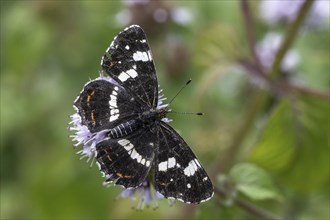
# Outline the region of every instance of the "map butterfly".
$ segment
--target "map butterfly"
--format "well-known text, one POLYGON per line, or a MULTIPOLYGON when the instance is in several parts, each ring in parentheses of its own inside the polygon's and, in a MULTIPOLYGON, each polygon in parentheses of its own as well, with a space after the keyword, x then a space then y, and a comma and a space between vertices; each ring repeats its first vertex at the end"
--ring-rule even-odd
POLYGON ((151 176, 155 190, 166 198, 175 199, 187 203, 197 204, 209 200, 213 195, 213 187, 209 177, 192 151, 184 140, 173 128, 168 125, 169 119, 165 118, 169 110, 167 105, 162 104, 163 98, 159 91, 155 68, 150 49, 144 31, 137 25, 133 25, 126 28, 116 36, 110 46, 102 57, 101 64, 102 69, 101 76, 87 83, 80 94, 74 102, 74 107, 77 113, 70 117, 73 119, 71 130, 75 130, 76 134, 71 137, 78 142, 76 146, 83 145, 82 153, 92 158, 96 158, 96 163, 108 182, 130 189, 139 187, 145 180, 151 176))

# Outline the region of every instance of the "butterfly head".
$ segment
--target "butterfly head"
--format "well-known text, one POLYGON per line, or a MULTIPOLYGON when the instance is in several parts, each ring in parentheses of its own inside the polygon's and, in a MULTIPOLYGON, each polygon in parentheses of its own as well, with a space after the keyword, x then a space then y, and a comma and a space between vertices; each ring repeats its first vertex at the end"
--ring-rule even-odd
POLYGON ((151 125, 155 123, 156 121, 160 121, 166 118, 166 114, 171 111, 169 109, 165 107, 165 108, 158 109, 153 109, 143 112, 140 116, 141 121, 146 125, 151 125))

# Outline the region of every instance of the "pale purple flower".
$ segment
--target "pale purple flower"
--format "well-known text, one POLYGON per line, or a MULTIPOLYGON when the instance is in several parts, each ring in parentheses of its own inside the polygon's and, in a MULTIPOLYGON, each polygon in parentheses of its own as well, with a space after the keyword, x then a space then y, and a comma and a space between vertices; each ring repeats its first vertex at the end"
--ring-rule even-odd
POLYGON ((125 189, 121 192, 120 197, 124 198, 128 198, 133 201, 136 201, 138 198, 138 203, 136 209, 138 210, 142 210, 146 205, 149 206, 154 200, 155 204, 154 208, 158 208, 158 201, 164 198, 165 197, 153 188, 151 183, 147 180, 145 180, 139 187, 135 188, 131 188, 125 189))
MULTIPOLYGON (((78 109, 74 106, 76 113, 70 116, 71 120, 69 124, 68 130, 72 132, 74 132, 74 134, 70 136, 74 142, 75 142, 74 147, 82 146, 82 150, 78 151, 77 153, 82 155, 81 159, 87 157, 87 162, 94 159, 96 156, 96 146, 99 142, 103 141, 106 136, 107 130, 103 130, 99 132, 91 133, 87 126, 82 124, 82 120, 79 114, 78 109)), ((117 84, 112 78, 100 76, 101 77, 96 78, 95 80, 101 79, 106 80, 112 83, 117 84)))
POLYGON ((81 159, 87 157, 88 161, 96 157, 96 144, 102 141, 106 136, 107 130, 99 131, 101 132, 91 133, 87 127, 87 126, 81 124, 81 119, 78 113, 76 113, 71 116, 72 121, 70 123, 69 131, 71 131, 75 132, 74 134, 70 136, 74 142, 75 142, 74 147, 82 146, 83 149, 77 152, 77 153, 82 155, 81 159))
POLYGON ((127 26, 132 22, 133 18, 132 12, 128 9, 124 9, 122 10, 115 15, 115 19, 118 25, 121 26, 127 26))
POLYGON ((182 7, 168 6, 161 1, 139 0, 121 0, 126 7, 115 15, 115 19, 117 23, 122 26, 126 26, 132 23, 136 22, 134 18, 135 18, 135 13, 144 13, 144 10, 148 11, 149 15, 144 16, 148 16, 157 23, 164 23, 170 20, 177 24, 182 25, 186 25, 192 22, 193 18, 193 15, 190 10, 182 7))
MULTIPOLYGON (((273 63, 278 50, 282 43, 283 39, 282 35, 275 33, 267 33, 263 40, 256 45, 256 52, 261 62, 261 63, 265 69, 269 69, 272 65, 273 63)), ((287 73, 288 72, 294 72, 300 62, 300 56, 295 50, 291 49, 286 54, 282 63, 281 68, 282 71, 287 73)))
POLYGON ((156 22, 159 23, 164 23, 168 20, 169 14, 168 16, 168 11, 164 8, 157 8, 153 13, 153 17, 156 22))
MULTIPOLYGON (((162 93, 163 91, 161 88, 158 93, 159 94, 158 97, 157 109, 161 109, 169 107, 168 106, 168 104, 163 104, 163 103, 167 98, 166 99, 162 93)), ((162 119, 163 122, 168 123, 172 121, 173 120, 166 118, 168 117, 166 117, 162 119)), ((169 111, 171 111, 170 108, 169 111)))
MULTIPOLYGON (((291 23, 296 17, 299 10, 305 1, 301 0, 263 0, 260 4, 260 15, 264 22, 269 25, 273 25, 281 23, 291 23)), ((308 27, 321 29, 324 28, 328 28, 329 22, 330 6, 330 2, 327 0, 316 0, 313 4, 311 9, 306 19, 305 24, 308 27)))
POLYGON ((166 99, 162 93, 163 91, 161 88, 158 93, 159 93, 158 98, 157 109, 160 109, 165 108, 169 105, 167 104, 163 104, 163 100, 164 102, 167 98, 166 99))
POLYGON ((182 7, 176 7, 171 10, 171 17, 174 22, 181 25, 187 25, 192 22, 193 18, 193 15, 190 10, 187 9, 182 7))
POLYGON ((144 5, 150 3, 150 0, 122 0, 123 4, 128 5, 126 6, 137 5, 144 5))

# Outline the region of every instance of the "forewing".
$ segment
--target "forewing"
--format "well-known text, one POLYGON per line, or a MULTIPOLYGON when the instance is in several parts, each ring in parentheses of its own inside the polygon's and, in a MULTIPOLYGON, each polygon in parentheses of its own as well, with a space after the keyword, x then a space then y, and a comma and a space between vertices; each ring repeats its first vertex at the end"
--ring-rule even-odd
POLYGON ((140 131, 124 138, 125 139, 107 139, 96 145, 97 155, 97 162, 102 173, 103 172, 106 178, 106 182, 113 182, 117 185, 123 186, 126 188, 130 187, 134 188, 140 186, 144 182, 152 164, 154 156, 154 148, 156 144, 156 140, 149 130, 145 130, 141 129, 140 131))
POLYGON ((104 77, 91 81, 85 85, 81 93, 74 102, 74 106, 75 106, 82 120, 82 124, 87 126, 92 133, 111 128, 125 121, 134 116, 137 112, 141 112, 141 107, 139 103, 131 96, 127 92, 124 88, 117 84, 111 81, 110 77, 104 77))
POLYGON ((186 143, 175 130, 165 123, 161 122, 158 134, 159 142, 159 147, 155 156, 155 189, 167 198, 174 198, 186 203, 190 203, 197 204, 205 201, 211 198, 213 194, 213 187, 209 177, 192 151, 186 143))
POLYGON ((104 55, 101 61, 101 66, 104 72, 106 73, 126 89, 140 101, 150 108, 156 107, 158 99, 158 89, 156 73, 151 53, 146 36, 142 28, 136 25, 132 25, 121 32, 116 36, 104 55))

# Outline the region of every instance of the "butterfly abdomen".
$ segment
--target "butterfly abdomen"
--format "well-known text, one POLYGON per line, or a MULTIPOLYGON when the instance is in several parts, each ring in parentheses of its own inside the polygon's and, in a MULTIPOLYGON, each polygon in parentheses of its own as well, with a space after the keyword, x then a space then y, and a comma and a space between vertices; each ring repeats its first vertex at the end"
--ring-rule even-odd
POLYGON ((141 122, 138 120, 130 120, 128 121, 123 123, 109 130, 109 137, 113 139, 115 139, 127 136, 136 131, 141 127, 141 122))

